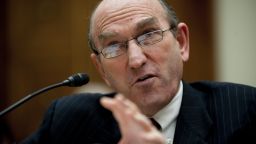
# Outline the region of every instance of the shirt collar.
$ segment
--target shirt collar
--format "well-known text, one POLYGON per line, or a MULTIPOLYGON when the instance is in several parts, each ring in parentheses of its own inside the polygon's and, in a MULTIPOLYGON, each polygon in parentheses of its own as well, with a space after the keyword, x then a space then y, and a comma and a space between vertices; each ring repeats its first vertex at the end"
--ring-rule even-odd
POLYGON ((170 102, 169 104, 168 104, 162 109, 153 116, 154 119, 160 124, 163 131, 170 125, 175 122, 176 122, 177 116, 178 116, 181 104, 183 92, 183 84, 181 80, 180 82, 178 91, 174 97, 170 102))

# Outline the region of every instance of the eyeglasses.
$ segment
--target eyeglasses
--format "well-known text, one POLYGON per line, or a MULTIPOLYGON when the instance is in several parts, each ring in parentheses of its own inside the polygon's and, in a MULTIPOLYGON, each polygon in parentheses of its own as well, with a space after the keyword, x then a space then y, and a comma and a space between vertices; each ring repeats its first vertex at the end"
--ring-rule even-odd
POLYGON ((106 59, 114 58, 126 53, 128 46, 128 42, 132 40, 135 40, 138 46, 143 47, 149 46, 157 43, 161 41, 162 41, 163 37, 163 33, 175 27, 172 27, 165 30, 157 30, 146 33, 138 36, 125 42, 119 43, 118 43, 104 47, 100 52, 106 59))

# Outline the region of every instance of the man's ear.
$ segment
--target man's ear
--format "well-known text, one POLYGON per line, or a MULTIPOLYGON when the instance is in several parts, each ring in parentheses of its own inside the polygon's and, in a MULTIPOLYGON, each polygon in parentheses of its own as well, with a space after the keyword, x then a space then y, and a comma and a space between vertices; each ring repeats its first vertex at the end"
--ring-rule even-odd
POLYGON ((182 58, 182 60, 185 61, 183 62, 188 61, 189 57, 189 51, 190 47, 189 42, 189 31, 188 26, 184 23, 179 23, 177 27, 177 36, 176 34, 177 40, 180 46, 180 50, 182 58))
POLYGON ((103 67, 99 57, 97 57, 97 55, 93 53, 91 55, 91 59, 98 72, 99 72, 102 78, 105 82, 107 85, 111 87, 111 86, 107 78, 103 67))

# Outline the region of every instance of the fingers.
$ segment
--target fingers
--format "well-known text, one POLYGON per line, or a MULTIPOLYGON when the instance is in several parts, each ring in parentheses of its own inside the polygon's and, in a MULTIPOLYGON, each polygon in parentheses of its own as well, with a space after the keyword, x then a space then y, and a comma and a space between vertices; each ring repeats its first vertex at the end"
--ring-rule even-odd
MULTIPOLYGON (((102 105, 102 106, 111 111, 118 122, 119 126, 122 132, 123 127, 121 126, 126 125, 127 121, 128 114, 126 117, 122 111, 126 110, 125 109, 125 108, 124 104, 119 101, 121 100, 117 100, 117 98, 118 97, 112 98, 105 97, 100 100, 100 101, 102 105)), ((118 99, 120 99, 119 97, 118 99)))
POLYGON ((118 95, 114 97, 116 98, 108 98, 106 97, 102 98, 100 102, 101 102, 102 106, 111 111, 112 111, 113 114, 119 125, 119 127, 122 133, 126 133, 126 130, 129 124, 129 120, 130 122, 133 116, 135 112, 136 114, 136 109, 127 102, 122 95, 118 95))
POLYGON ((150 130, 152 128, 151 126, 151 122, 143 115, 135 104, 120 94, 119 94, 113 98, 103 98, 101 99, 101 103, 103 106, 111 111, 119 123, 121 130, 123 125, 127 125, 128 122, 126 121, 136 122, 141 127, 146 130, 150 130))
POLYGON ((159 131, 157 131, 148 118, 140 112, 139 108, 132 102, 119 93, 118 95, 113 98, 109 98, 105 97, 100 100, 102 106, 111 111, 112 111, 113 114, 119 125, 120 130, 122 135, 122 138, 119 144, 145 144, 159 144, 163 143, 163 137, 159 131))

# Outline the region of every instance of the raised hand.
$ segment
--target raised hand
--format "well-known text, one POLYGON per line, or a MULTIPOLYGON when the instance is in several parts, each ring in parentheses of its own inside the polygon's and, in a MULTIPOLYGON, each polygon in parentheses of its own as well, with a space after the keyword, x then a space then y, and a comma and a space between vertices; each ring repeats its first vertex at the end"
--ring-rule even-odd
POLYGON ((121 131, 122 137, 120 141, 119 140, 119 144, 164 144, 165 142, 164 138, 160 132, 154 127, 149 119, 144 115, 143 115, 135 104, 126 98, 121 94, 117 94, 114 98, 109 98, 105 97, 101 99, 101 103, 104 107, 112 112, 118 123, 121 131))

